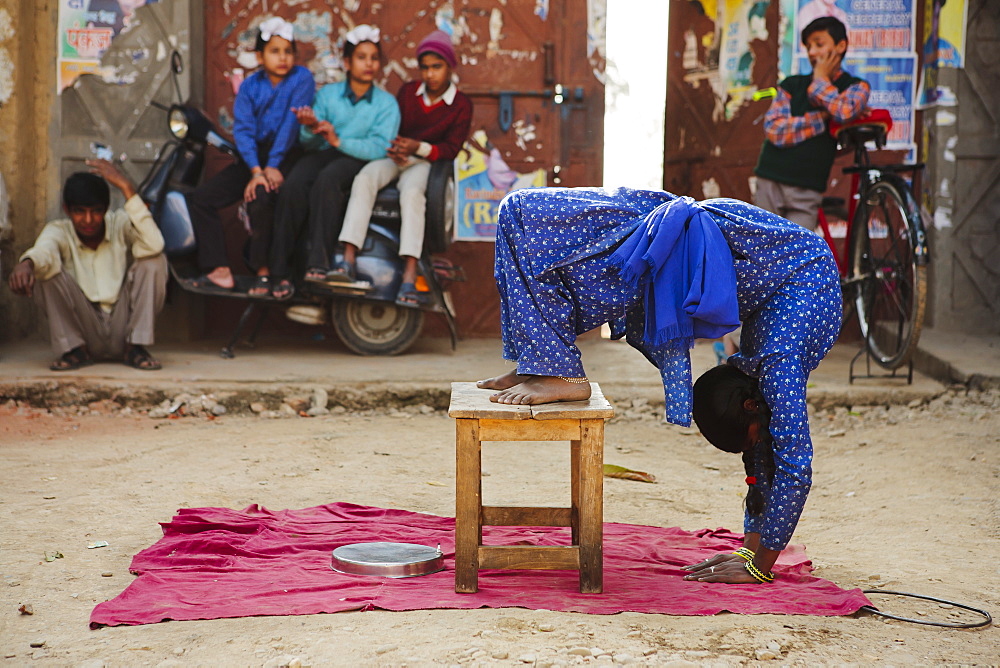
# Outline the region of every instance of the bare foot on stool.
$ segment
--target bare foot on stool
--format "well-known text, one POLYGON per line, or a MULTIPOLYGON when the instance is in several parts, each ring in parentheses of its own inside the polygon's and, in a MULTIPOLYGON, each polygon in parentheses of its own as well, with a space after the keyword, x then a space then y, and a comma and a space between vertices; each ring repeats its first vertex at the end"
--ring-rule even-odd
POLYGON ((532 376, 518 374, 515 369, 496 377, 477 381, 476 386, 482 389, 505 390, 524 382, 532 376))
POLYGON ((490 401, 497 403, 509 404, 532 405, 562 401, 573 401, 590 399, 591 389, 589 382, 577 383, 567 381, 555 376, 531 376, 522 382, 514 386, 496 393, 490 396, 490 401))

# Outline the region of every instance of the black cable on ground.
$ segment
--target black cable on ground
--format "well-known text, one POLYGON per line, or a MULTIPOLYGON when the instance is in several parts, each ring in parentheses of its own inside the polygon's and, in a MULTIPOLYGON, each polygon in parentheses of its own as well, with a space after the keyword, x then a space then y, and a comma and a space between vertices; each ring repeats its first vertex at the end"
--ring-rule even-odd
POLYGON ((941 603, 973 612, 983 616, 984 621, 973 623, 959 623, 941 622, 919 619, 907 618, 883 612, 871 606, 862 606, 861 610, 880 616, 900 621, 926 625, 950 628, 970 629, 989 626, 992 622, 992 617, 987 611, 947 600, 918 594, 874 589, 862 590, 864 594, 892 595, 909 597, 941 603))

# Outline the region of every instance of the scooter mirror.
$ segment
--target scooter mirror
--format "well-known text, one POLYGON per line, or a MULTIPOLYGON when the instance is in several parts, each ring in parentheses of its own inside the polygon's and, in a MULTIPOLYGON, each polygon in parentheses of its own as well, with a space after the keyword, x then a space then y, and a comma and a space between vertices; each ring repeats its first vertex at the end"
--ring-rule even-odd
POLYGON ((174 74, 181 74, 184 68, 183 63, 183 59, 181 55, 178 51, 173 51, 171 57, 171 69, 174 74))

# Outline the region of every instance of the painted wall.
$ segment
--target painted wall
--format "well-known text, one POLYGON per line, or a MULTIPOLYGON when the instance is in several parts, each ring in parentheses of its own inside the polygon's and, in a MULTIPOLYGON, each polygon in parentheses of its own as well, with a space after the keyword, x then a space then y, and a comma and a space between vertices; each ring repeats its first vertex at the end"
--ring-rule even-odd
MULTIPOLYGON (((8 230, 0 236, 0 267, 4 283, 13 263, 24 249, 30 246, 46 218, 48 194, 58 177, 51 172, 48 143, 51 130, 55 83, 52 50, 38 47, 55 41, 56 2, 52 0, 9 0, 0 7, 0 47, 5 51, 0 56, 0 121, 0 170, 8 196, 8 230)), ((0 287, 0 340, 20 339, 39 334, 39 319, 30 300, 15 296, 5 287, 0 287)))
MULTIPOLYGON (((3 281, 15 260, 32 243, 46 220, 59 215, 59 191, 65 176, 81 168, 92 140, 111 144, 116 156, 126 153, 125 170, 139 182, 167 134, 161 117, 147 108, 150 100, 170 103, 174 98, 160 53, 178 47, 189 65, 182 82, 183 94, 206 107, 212 117, 223 120, 232 98, 232 78, 240 46, 261 12, 302 14, 314 13, 316 35, 304 44, 305 58, 319 70, 337 75, 337 43, 348 24, 368 21, 387 25, 388 66, 385 85, 391 92, 417 72, 411 50, 423 35, 444 23, 458 34, 462 88, 475 99, 474 129, 484 134, 517 173, 546 169, 548 184, 599 185, 603 158, 604 0, 403 0, 392 2, 345 0, 333 3, 310 0, 265 3, 249 0, 203 3, 186 0, 159 0, 137 10, 135 21, 144 25, 120 32, 99 62, 110 76, 85 76, 58 95, 59 57, 66 52, 57 0, 6 0, 0 27, 0 47, 8 51, 10 66, 0 52, 0 70, 12 68, 12 95, 0 105, 0 171, 10 198, 9 221, 14 237, 1 242, 3 281), (499 94, 505 91, 542 93, 515 97, 510 127, 500 127, 499 94), (556 108, 556 84, 566 85, 561 108, 556 108)), ((467 270, 469 282, 456 287, 461 335, 497 336, 499 313, 492 273, 492 242, 456 242, 448 256, 467 270)), ((45 327, 31 301, 14 295, 0 287, 0 342, 45 336, 45 327)), ((197 337, 204 329, 201 322, 212 305, 176 290, 169 318, 182 338, 197 337)), ((0 72, 0 93, 4 88, 6 70, 0 72)))

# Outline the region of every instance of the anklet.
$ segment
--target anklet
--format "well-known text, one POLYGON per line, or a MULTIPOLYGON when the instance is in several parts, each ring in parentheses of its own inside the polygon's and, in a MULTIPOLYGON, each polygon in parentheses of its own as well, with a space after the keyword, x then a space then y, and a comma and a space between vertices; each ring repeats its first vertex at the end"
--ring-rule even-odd
POLYGON ((589 382, 587 377, 571 377, 557 376, 557 378, 570 383, 579 384, 587 383, 589 382))

